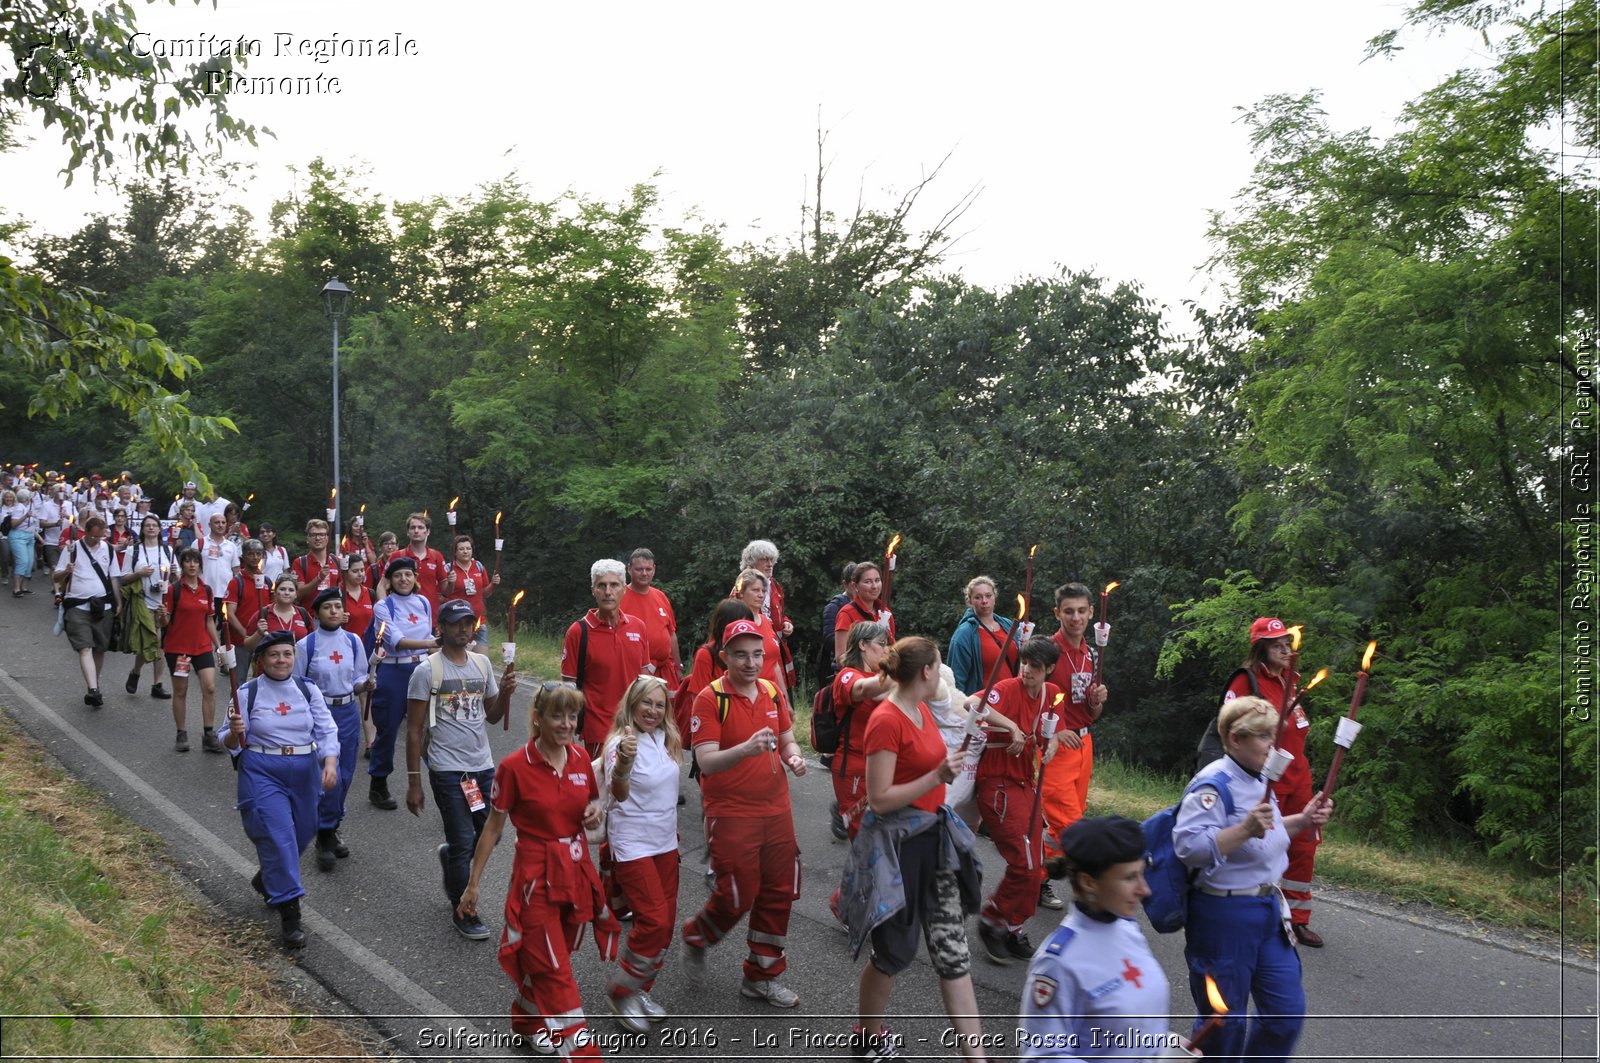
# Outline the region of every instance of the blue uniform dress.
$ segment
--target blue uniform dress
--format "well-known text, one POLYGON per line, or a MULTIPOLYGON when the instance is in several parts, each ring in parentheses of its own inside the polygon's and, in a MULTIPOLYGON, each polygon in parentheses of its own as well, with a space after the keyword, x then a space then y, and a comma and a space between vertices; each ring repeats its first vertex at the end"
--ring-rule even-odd
POLYGON ((336 726, 340 750, 337 787, 320 793, 318 829, 337 829, 346 813, 345 800, 353 779, 361 738, 360 710, 356 693, 366 679, 368 666, 366 652, 359 637, 342 628, 327 629, 320 626, 296 644, 294 674, 306 678, 321 691, 336 726))
POLYGON ((378 650, 384 653, 377 668, 377 684, 371 700, 372 717, 376 732, 372 746, 368 772, 375 779, 384 779, 393 772, 395 742, 406 717, 408 683, 417 664, 426 658, 428 651, 415 649, 397 651, 396 644, 403 639, 431 639, 433 627, 432 610, 427 597, 414 593, 406 596, 391 594, 374 607, 373 625, 382 626, 383 638, 378 650))
POLYGON ((241 685, 238 706, 246 727, 240 747, 229 752, 238 758, 237 803, 246 833, 256 847, 268 903, 276 905, 304 895, 300 880, 300 855, 316 834, 322 758, 339 755, 339 742, 334 722, 317 687, 306 682, 304 694, 294 676, 280 682, 261 676, 241 685))
POLYGON ((1189 897, 1185 951, 1192 994, 1199 1014, 1195 1030, 1212 1011, 1205 990, 1204 975, 1211 973, 1230 1010, 1221 1029, 1203 1047, 1206 1059, 1247 1057, 1256 1062, 1289 1059, 1302 1028, 1306 1004, 1299 956, 1289 936, 1287 906, 1276 886, 1287 866, 1289 839, 1273 798, 1273 824, 1264 837, 1250 839, 1225 857, 1217 851, 1216 832, 1243 820, 1267 790, 1265 777, 1248 772, 1227 756, 1206 766, 1189 784, 1222 771, 1227 778, 1235 814, 1228 816, 1213 785, 1200 786, 1184 798, 1176 818, 1173 835, 1174 851, 1187 866, 1200 871, 1189 897), (1246 1005, 1253 996, 1258 1011, 1247 1020, 1246 1005))
POLYGON ((1018 1051, 1022 1060, 1157 1059, 1168 1044, 1177 1040, 1164 1023, 1169 1007, 1169 983, 1135 920, 1085 913, 1075 905, 1053 934, 1043 943, 1030 962, 1023 992, 1018 1051))

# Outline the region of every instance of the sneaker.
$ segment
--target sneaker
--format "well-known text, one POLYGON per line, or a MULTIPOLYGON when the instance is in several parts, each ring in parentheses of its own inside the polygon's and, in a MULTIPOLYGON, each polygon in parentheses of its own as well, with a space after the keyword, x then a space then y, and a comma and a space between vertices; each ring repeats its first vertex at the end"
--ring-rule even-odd
POLYGON ((175 751, 180 753, 189 752, 190 746, 186 730, 177 730, 174 746, 175 751))
POLYGON ((978 923, 978 935, 984 951, 992 962, 1001 965, 1008 965, 1013 962, 1013 957, 1007 947, 1009 934, 1002 929, 993 926, 981 918, 978 923))
POLYGON ((136 672, 130 674, 125 683, 125 691, 129 694, 136 694, 141 676, 136 672))
POLYGON ((208 729, 204 733, 202 743, 203 748, 206 752, 220 754, 227 752, 225 748, 214 732, 208 729))
POLYGON ((762 1000, 775 1007, 784 1008, 793 1008, 799 1004, 799 995, 774 980, 753 981, 747 977, 741 981, 740 994, 746 998, 762 1000))
POLYGON ((646 1033, 649 1029, 649 1020, 644 1012, 640 993, 630 993, 621 997, 608 997, 608 1002, 620 1025, 626 1029, 638 1033, 646 1033))
POLYGON ((853 1057, 866 1063, 899 1057, 900 1038, 886 1026, 881 1027, 878 1034, 868 1034, 857 1024, 851 1037, 850 1042, 853 1057))
POLYGON ((160 700, 170 700, 172 696, 161 683, 156 683, 152 686, 151 693, 151 697, 160 700))
POLYGON ((556 1056, 559 1050, 546 1030, 540 1030, 533 1034, 515 1034, 515 1046, 537 1055, 546 1056, 556 1056))
POLYGON ((1040 887, 1038 901, 1039 906, 1045 908, 1053 910, 1061 910, 1065 906, 1049 882, 1043 882, 1040 887))
POLYGON ((830 827, 832 835, 836 840, 847 841, 849 837, 848 832, 848 826, 837 801, 833 801, 830 808, 830 827))
POLYGON ((456 929, 462 936, 475 941, 488 940, 491 936, 491 930, 475 916, 467 917, 452 913, 452 920, 456 929))
POLYGON ((667 1011, 645 992, 641 992, 636 995, 646 1019, 651 1022, 662 1022, 667 1016, 667 1011))
POLYGON ((1032 960, 1036 950, 1025 932, 1019 931, 1005 935, 1004 949, 1014 958, 1024 961, 1032 960))

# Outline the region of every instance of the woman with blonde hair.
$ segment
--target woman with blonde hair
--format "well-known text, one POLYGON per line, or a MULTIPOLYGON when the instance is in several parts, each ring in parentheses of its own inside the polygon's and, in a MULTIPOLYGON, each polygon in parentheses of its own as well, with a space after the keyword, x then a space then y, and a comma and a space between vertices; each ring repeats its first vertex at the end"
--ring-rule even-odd
POLYGON ((664 963, 675 923, 679 876, 677 804, 684 748, 670 709, 667 682, 659 676, 641 675, 630 685, 619 704, 613 726, 600 754, 602 786, 608 800, 607 829, 614 881, 635 918, 610 979, 607 999, 623 1027, 641 1033, 667 1015, 648 995, 664 963))

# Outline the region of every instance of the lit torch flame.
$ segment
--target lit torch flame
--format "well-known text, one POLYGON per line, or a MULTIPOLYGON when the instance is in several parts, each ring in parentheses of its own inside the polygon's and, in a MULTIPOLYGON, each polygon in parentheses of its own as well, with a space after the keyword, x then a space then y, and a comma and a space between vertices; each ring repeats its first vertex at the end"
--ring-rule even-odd
POLYGON ((367 503, 362 503, 359 508, 358 514, 364 516, 365 509, 367 508, 367 503))
POLYGON ((448 508, 452 511, 454 511, 459 500, 459 496, 455 496, 451 501, 448 508))
POLYGON ((902 540, 902 536, 897 532, 889 543, 884 556, 892 558, 902 540))
POLYGON ((330 492, 330 505, 336 500, 337 496, 337 487, 333 487, 330 492))
POLYGON ((1030 559, 1034 558, 1038 549, 1040 544, 1036 543, 1030 549, 1028 553, 1029 560, 1030 559))
POLYGON ((1058 692, 1052 704, 1052 708, 1059 706, 1064 700, 1066 695, 1065 692, 1058 692))
POLYGON ((501 520, 503 515, 503 511, 497 511, 495 519, 495 523, 496 537, 499 538, 499 531, 501 520))
POLYGON ((1291 637, 1291 648, 1295 653, 1299 650, 1303 632, 1303 625, 1296 625, 1286 629, 1291 637))
POLYGON ((426 520, 429 516, 429 510, 426 506, 423 512, 423 516, 426 520))
POLYGON ((1207 996, 1215 1014, 1220 1015, 1226 1015, 1229 1010, 1221 993, 1212 976, 1207 974, 1205 978, 1207 996))
POLYGON ((519 590, 513 597, 511 604, 513 608, 522 600, 525 594, 525 590, 519 590))
POLYGON ((1376 641, 1370 641, 1362 659, 1361 671, 1369 671, 1372 659, 1375 653, 1376 647, 1376 641))
POLYGON ((1025 620, 1027 612, 1027 602, 1025 598, 1022 594, 1017 594, 1018 612, 1018 622, 1025 620))
POLYGON ((1108 595, 1115 589, 1120 586, 1120 582, 1116 581, 1112 581, 1106 585, 1103 591, 1103 595, 1108 595))
POLYGON ((246 502, 249 503, 253 502, 254 496, 253 492, 247 496, 246 502))
POLYGON ((1302 689, 1302 693, 1310 690, 1323 681, 1329 674, 1329 669, 1321 668, 1315 675, 1309 683, 1302 689))

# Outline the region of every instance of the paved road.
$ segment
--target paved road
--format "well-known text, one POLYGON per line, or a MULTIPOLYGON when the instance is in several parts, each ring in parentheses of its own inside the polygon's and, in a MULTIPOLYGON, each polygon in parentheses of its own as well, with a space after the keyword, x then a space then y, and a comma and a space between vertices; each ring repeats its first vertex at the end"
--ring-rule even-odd
MULTIPOLYGON (((1346 891, 1322 893, 1316 921, 1331 946, 1303 953, 1312 1014, 1301 1042, 1301 1059, 1547 1060, 1596 1058, 1596 974, 1593 965, 1392 907, 1346 891)), ((510 986, 495 962, 493 943, 462 940, 451 925, 433 851, 443 834, 431 807, 420 818, 371 808, 358 776, 343 834, 355 852, 331 874, 318 874, 313 855, 306 858, 308 947, 294 961, 354 1011, 369 1017, 395 1053, 437 1060, 503 1055, 492 1042, 505 1032, 510 986)), ((0 703, 71 771, 135 820, 166 837, 174 863, 229 919, 276 923, 247 885, 255 860, 234 808, 234 777, 224 756, 174 753, 168 703, 122 693, 127 658, 112 657, 101 711, 85 707, 75 659, 65 641, 50 638, 50 599, 40 593, 0 605, 0 703)), ((791 924, 788 983, 801 994, 802 1007, 787 1013, 738 997, 740 933, 715 951, 703 980, 690 976, 674 952, 654 994, 673 1016, 645 1045, 616 1045, 615 1054, 640 1058, 771 1056, 836 1059, 846 1053, 824 1039, 849 1031, 859 969, 825 906, 847 854, 827 833, 828 779, 815 771, 791 782, 807 882, 791 924)), ((908 1034, 907 1057, 951 1058, 932 970, 922 961, 902 978, 890 1003, 896 1027, 908 1034)), ((998 1039, 994 1057, 1009 1057, 1024 970, 977 959, 974 974, 986 1029, 998 1039)), ((694 796, 680 820, 685 862, 679 914, 698 908, 707 893, 695 861, 702 839, 694 796)), ((580 988, 598 1032, 622 1040, 603 1000, 604 971, 591 948, 577 960, 580 988)), ((1181 935, 1151 935, 1152 945, 1174 987, 1175 1028, 1187 1028, 1181 935)), ((503 843, 485 877, 485 912, 499 912, 513 847, 503 843)), ((509 731, 492 731, 497 758, 514 750, 527 734, 523 710, 509 731)), ((1057 916, 1042 910, 1029 929, 1036 943, 1047 935, 1057 916)), ((198 695, 191 693, 191 731, 198 727, 198 695)))

